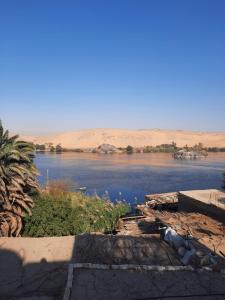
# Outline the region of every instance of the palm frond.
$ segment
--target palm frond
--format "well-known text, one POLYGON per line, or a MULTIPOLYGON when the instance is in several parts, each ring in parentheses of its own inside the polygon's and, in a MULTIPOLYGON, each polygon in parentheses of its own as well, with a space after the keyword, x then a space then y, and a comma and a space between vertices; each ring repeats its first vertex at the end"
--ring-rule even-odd
POLYGON ((4 131, 1 121, 0 122, 0 236, 19 236, 22 226, 22 222, 21 218, 27 214, 31 216, 34 204, 32 199, 28 195, 29 191, 34 190, 38 190, 39 188, 36 177, 38 174, 37 170, 33 162, 34 154, 34 144, 19 140, 18 139, 18 135, 10 136, 8 130, 4 131))

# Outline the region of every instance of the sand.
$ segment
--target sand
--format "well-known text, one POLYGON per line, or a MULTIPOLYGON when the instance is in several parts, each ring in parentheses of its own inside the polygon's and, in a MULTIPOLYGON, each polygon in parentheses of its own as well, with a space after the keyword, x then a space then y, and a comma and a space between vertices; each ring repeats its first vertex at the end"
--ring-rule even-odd
POLYGON ((80 130, 45 136, 21 136, 23 139, 40 144, 48 143, 61 144, 63 147, 72 149, 79 148, 88 148, 97 147, 100 145, 105 143, 113 145, 117 147, 125 147, 128 145, 135 147, 154 146, 162 144, 169 144, 174 141, 181 147, 186 145, 192 146, 201 142, 204 146, 211 147, 225 147, 225 132, 201 132, 193 131, 171 130, 150 129, 142 130, 107 129, 88 129, 84 130, 80 130))

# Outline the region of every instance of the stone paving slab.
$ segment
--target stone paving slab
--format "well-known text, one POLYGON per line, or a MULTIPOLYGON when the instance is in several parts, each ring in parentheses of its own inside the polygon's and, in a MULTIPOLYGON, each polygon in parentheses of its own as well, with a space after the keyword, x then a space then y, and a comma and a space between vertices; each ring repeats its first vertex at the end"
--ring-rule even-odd
POLYGON ((225 278, 224 274, 204 271, 166 271, 120 270, 108 270, 86 269, 75 269, 73 275, 73 279, 71 292, 69 300, 101 300, 105 299, 110 300, 124 300, 159 299, 194 299, 220 300, 225 299, 225 278))

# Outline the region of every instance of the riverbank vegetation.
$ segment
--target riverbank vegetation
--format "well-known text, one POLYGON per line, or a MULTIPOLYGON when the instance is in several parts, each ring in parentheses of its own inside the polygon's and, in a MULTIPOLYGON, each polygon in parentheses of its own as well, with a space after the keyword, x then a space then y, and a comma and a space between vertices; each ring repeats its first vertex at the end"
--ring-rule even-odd
POLYGON ((175 143, 174 145, 173 143, 171 144, 163 144, 155 146, 147 146, 143 148, 143 152, 146 153, 172 153, 176 151, 178 147, 177 148, 175 143))
POLYGON ((126 148, 126 153, 131 154, 134 152, 134 148, 132 146, 128 145, 126 148))
POLYGON ((184 150, 189 152, 191 151, 200 152, 205 154, 208 152, 225 152, 225 148, 215 147, 205 147, 201 142, 193 146, 184 145, 183 147, 178 147, 174 141, 169 144, 162 144, 154 146, 148 145, 144 147, 134 147, 130 145, 126 147, 120 147, 116 148, 115 146, 107 144, 100 145, 98 148, 89 148, 83 149, 79 148, 75 149, 68 149, 63 147, 59 144, 55 146, 51 143, 41 144, 35 144, 35 148, 37 152, 49 152, 53 153, 72 152, 82 153, 86 152, 91 153, 129 153, 127 154, 136 153, 173 153, 180 150, 184 150), (108 151, 99 151, 99 149, 105 145, 112 148, 108 151))
POLYGON ((27 216, 24 220, 24 228, 21 236, 37 237, 75 235, 83 233, 98 232, 113 232, 116 226, 118 219, 123 215, 127 213, 130 209, 129 205, 123 202, 118 202, 114 204, 105 196, 101 198, 97 196, 90 196, 77 192, 70 192, 65 189, 60 187, 59 189, 54 187, 48 191, 44 191, 34 198, 35 207, 34 207, 32 216, 27 216))
POLYGON ((225 147, 211 147, 207 148, 207 151, 210 152, 225 152, 225 147))

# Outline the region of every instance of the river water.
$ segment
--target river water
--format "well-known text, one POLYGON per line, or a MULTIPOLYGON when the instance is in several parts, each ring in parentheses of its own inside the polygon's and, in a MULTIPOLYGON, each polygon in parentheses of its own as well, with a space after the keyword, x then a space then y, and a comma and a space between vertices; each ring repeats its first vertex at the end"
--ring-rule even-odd
POLYGON ((63 179, 69 181, 71 190, 75 190, 77 187, 86 186, 88 194, 98 193, 100 195, 107 192, 112 200, 120 200, 124 199, 129 203, 134 204, 144 202, 144 194, 167 192, 194 189, 221 188, 222 184, 222 173, 225 172, 225 153, 217 153, 209 154, 208 157, 200 160, 174 160, 170 154, 160 153, 132 154, 106 154, 76 153, 51 154, 37 154, 35 162, 41 174, 38 181, 44 186, 46 183, 47 168, 49 175, 49 180, 63 179))

